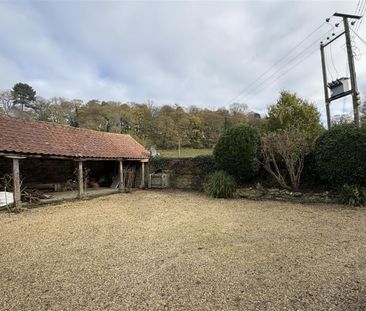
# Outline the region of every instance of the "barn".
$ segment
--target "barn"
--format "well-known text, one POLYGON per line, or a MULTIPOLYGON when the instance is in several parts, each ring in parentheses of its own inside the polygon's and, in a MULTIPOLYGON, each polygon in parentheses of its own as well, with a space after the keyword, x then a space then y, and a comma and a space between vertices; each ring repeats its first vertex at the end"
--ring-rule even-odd
POLYGON ((149 161, 150 153, 129 135, 103 132, 73 127, 41 121, 27 120, 6 116, 0 116, 0 177, 6 174, 12 176, 12 187, 14 194, 14 202, 17 207, 21 207, 21 188, 32 188, 45 189, 62 192, 75 188, 75 196, 81 198, 87 195, 88 188, 106 188, 124 191, 127 183, 129 187, 143 187, 145 182, 145 164, 149 161))

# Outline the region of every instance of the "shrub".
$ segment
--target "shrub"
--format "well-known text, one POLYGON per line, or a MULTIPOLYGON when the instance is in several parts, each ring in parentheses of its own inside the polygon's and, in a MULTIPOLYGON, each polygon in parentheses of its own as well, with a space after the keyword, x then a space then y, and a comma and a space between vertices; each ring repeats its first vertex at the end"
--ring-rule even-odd
POLYGON ((320 187, 322 187, 323 184, 319 177, 318 170, 317 172, 316 165, 314 151, 310 149, 310 153, 305 157, 304 162, 304 166, 303 171, 301 177, 301 183, 305 188, 314 189, 320 187))
POLYGON ((355 185, 351 185, 345 184, 341 189, 338 196, 338 199, 341 204, 356 206, 365 206, 366 204, 366 188, 355 185))
POLYGON ((355 184, 366 185, 366 127, 358 128, 350 124, 341 124, 343 125, 338 125, 325 132, 316 140, 314 153, 317 170, 321 179, 327 183, 334 185, 355 184))
POLYGON ((268 107, 268 113, 267 122, 265 128, 267 131, 272 132, 279 130, 291 129, 295 128, 303 132, 309 143, 313 143, 314 141, 324 129, 320 121, 320 113, 314 104, 297 96, 296 94, 288 91, 282 91, 276 103, 268 107))
POLYGON ((262 145, 263 166, 276 180, 281 186, 287 189, 291 189, 298 191, 302 172, 304 165, 305 156, 310 152, 310 147, 305 134, 301 131, 297 129, 287 129, 285 130, 280 130, 263 135, 261 139, 262 145), (283 166, 284 170, 281 170, 281 166, 283 166))
POLYGON ((207 185, 206 183, 205 189, 205 193, 212 197, 217 198, 231 198, 235 192, 236 188, 234 179, 223 171, 216 171, 208 176, 207 185))
POLYGON ((243 124, 228 129, 221 135, 214 149, 213 153, 215 160, 219 167, 221 169, 233 176, 239 182, 245 181, 255 176, 259 170, 259 166, 257 158, 260 140, 258 131, 256 128, 243 124))

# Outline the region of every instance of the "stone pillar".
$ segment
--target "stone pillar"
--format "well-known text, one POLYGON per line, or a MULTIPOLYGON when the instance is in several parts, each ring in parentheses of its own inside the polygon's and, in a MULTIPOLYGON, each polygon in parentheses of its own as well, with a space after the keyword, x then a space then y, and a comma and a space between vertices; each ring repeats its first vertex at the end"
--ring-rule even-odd
POLYGON ((120 160, 119 163, 119 190, 120 192, 124 192, 125 190, 124 179, 123 164, 123 160, 120 160))
POLYGON ((84 186, 83 169, 83 163, 80 159, 78 162, 78 198, 80 199, 84 197, 85 197, 84 186))

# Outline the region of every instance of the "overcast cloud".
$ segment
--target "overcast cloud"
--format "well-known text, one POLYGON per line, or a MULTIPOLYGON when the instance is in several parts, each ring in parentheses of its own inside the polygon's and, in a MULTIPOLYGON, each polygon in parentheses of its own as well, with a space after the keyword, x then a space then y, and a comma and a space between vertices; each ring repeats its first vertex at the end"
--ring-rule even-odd
MULTIPOLYGON (((20 80, 33 86, 39 95, 48 98, 55 96, 88 100, 92 99, 142 102, 149 99, 158 104, 180 104, 187 107, 193 105, 212 109, 229 105, 233 101, 247 103, 252 110, 264 113, 267 106, 275 101, 281 88, 296 91, 299 95, 314 101, 322 112, 324 112, 322 80, 317 38, 332 28, 325 24, 297 50, 299 52, 314 42, 306 55, 314 51, 308 58, 279 79, 272 78, 254 92, 244 92, 241 96, 235 97, 258 76, 283 56, 334 12, 354 13, 358 1, 259 1, 227 2, 75 2, 34 2, 12 1, 0 3, 0 89, 9 89, 20 80)), ((331 64, 330 53, 328 49, 328 65, 333 77, 346 75, 346 55, 341 40, 331 47, 336 70, 331 64)), ((355 63, 361 92, 366 92, 366 54, 355 63)), ((350 98, 335 103, 333 113, 350 110, 350 98)), ((357 54, 366 53, 366 46, 356 38, 357 54)), ((361 24, 359 34, 365 38, 366 22, 361 24)), ((333 17, 332 24, 340 21, 333 17)))

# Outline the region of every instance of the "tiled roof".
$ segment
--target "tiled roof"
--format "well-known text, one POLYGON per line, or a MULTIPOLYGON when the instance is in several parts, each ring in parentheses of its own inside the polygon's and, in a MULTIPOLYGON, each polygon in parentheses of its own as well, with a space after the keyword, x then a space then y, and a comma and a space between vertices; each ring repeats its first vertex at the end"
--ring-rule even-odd
POLYGON ((39 121, 29 121, 17 118, 4 116, 0 116, 0 152, 6 153, 27 154, 85 158, 94 158, 117 159, 121 158, 130 159, 149 159, 149 152, 129 135, 103 132, 67 126, 54 123, 39 121))

